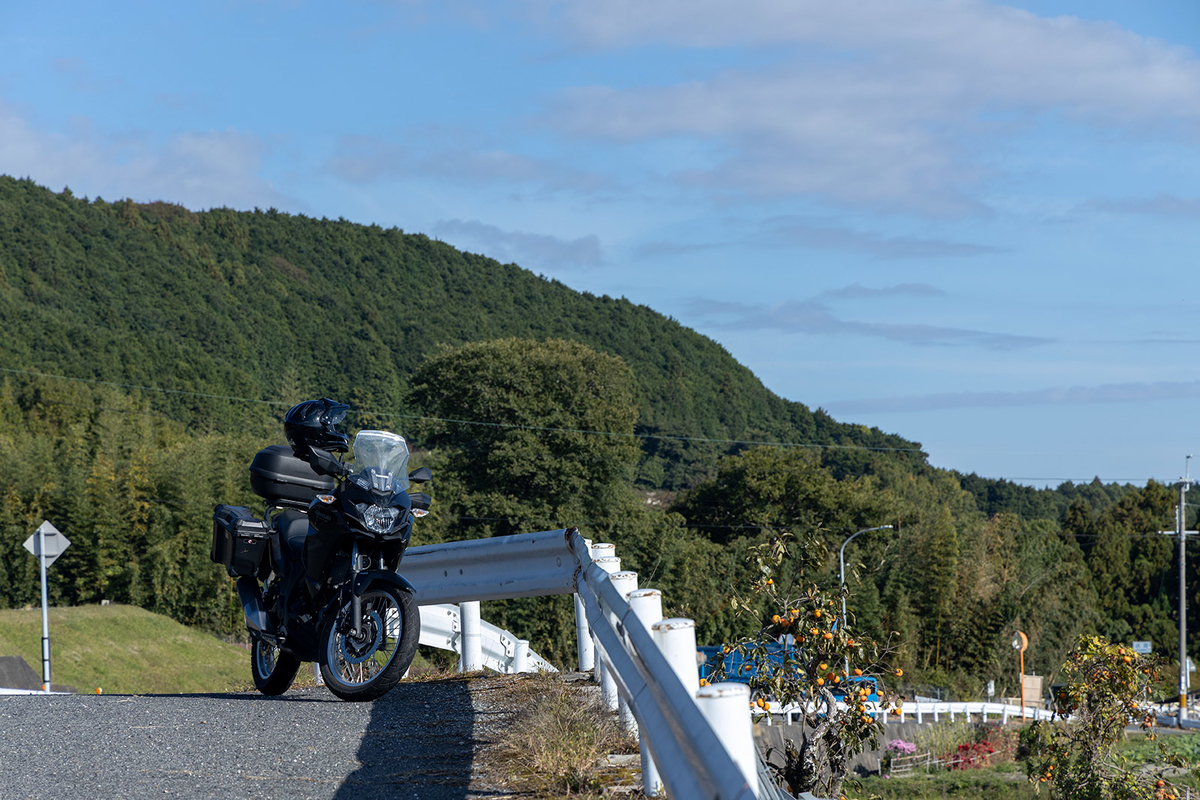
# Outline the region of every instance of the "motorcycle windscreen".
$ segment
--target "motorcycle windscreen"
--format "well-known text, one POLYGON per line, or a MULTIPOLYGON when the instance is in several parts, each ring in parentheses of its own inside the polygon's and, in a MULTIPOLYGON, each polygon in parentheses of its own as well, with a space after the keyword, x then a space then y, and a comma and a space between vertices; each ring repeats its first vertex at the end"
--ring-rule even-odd
POLYGON ((403 436, 389 432, 374 430, 363 430, 356 435, 353 446, 354 468, 358 476, 373 472, 373 476, 390 476, 395 485, 393 491, 406 491, 409 487, 408 470, 409 452, 403 436))

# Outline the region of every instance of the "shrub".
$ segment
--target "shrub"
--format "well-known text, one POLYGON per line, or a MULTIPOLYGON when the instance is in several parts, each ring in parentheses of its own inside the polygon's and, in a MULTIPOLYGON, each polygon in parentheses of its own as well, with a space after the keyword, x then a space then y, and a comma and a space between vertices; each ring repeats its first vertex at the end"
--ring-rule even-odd
POLYGON ((1031 782, 1049 787, 1051 797, 1075 800, 1176 800, 1179 790, 1163 775, 1166 765, 1184 766, 1183 760, 1162 750, 1157 770, 1146 771, 1115 753, 1115 745, 1124 735, 1125 726, 1134 720, 1149 731, 1156 719, 1149 701, 1150 688, 1162 664, 1158 659, 1139 655, 1124 645, 1112 643, 1099 636, 1082 637, 1062 668, 1066 686, 1056 696, 1056 712, 1070 717, 1061 722, 1035 722, 1021 732, 1021 752, 1026 758, 1026 774, 1031 782))

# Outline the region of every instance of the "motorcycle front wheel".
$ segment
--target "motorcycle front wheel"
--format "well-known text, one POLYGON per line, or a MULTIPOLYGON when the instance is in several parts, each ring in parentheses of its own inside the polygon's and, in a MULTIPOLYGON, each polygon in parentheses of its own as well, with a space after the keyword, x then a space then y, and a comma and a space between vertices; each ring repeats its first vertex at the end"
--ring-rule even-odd
POLYGON ((253 679, 256 687, 263 695, 276 696, 285 693, 293 682, 300 666, 300 661, 294 657, 283 652, 279 648, 260 639, 254 639, 251 650, 251 664, 253 679))
POLYGON ((342 700, 365 701, 376 699, 390 690, 407 670, 414 657, 420 633, 420 619, 418 607, 410 594, 388 584, 371 587, 361 597, 360 631, 358 637, 353 634, 352 605, 346 602, 323 626, 321 637, 322 646, 320 669, 327 687, 342 700))

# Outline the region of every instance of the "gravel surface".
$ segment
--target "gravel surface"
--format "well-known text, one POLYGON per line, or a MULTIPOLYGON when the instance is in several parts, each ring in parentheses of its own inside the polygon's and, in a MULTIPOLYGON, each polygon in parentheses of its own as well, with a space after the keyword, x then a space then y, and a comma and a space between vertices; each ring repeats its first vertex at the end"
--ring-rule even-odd
POLYGON ((487 753, 496 723, 507 714, 488 678, 403 682, 377 702, 343 703, 323 688, 292 690, 277 699, 256 694, 0 696, 0 797, 7 798, 309 798, 430 798, 434 800, 511 797, 503 788, 504 776, 475 768, 487 753))

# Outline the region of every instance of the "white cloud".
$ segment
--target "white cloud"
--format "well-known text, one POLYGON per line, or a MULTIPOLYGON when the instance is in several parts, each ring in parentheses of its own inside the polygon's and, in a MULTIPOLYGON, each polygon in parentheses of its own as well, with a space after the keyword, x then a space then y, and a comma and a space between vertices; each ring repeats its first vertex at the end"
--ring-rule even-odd
POLYGON ((881 398, 866 400, 836 402, 825 404, 829 409, 840 414, 882 412, 914 412, 947 409, 1012 407, 1035 405, 1078 405, 1108 403, 1139 403, 1200 397, 1200 381, 1184 382, 1157 382, 1106 384, 1090 386, 1058 387, 1038 390, 1015 392, 998 391, 945 393, 881 398))
POLYGON ((483 254, 503 262, 515 262, 527 268, 554 271, 584 267, 596 267, 605 263, 598 236, 589 235, 570 240, 549 235, 503 230, 495 226, 472 220, 451 219, 438 221, 432 228, 431 232, 463 249, 479 249, 483 254))
POLYGON ((1083 211, 1094 211, 1114 213, 1140 214, 1159 217, 1200 218, 1200 198, 1192 197, 1180 197, 1168 194, 1161 194, 1148 198, 1127 198, 1112 200, 1093 199, 1081 205, 1083 211))
MULTIPOLYGON (((728 301, 694 300, 690 305, 692 312, 702 317, 713 327, 734 330, 772 330, 813 335, 843 335, 866 336, 914 345, 933 346, 972 346, 995 351, 1003 351, 1027 348, 1050 343, 1048 338, 920 324, 849 320, 838 317, 818 297, 804 300, 790 300, 775 304, 750 304, 728 301)), ((938 291, 925 285, 909 284, 872 291, 856 285, 821 297, 831 296, 843 299, 861 299, 868 296, 929 295, 938 291)))
POLYGON ((343 136, 338 139, 336 155, 326 162, 326 169, 341 180, 366 184, 388 179, 421 176, 430 176, 469 185, 492 183, 510 183, 529 184, 550 192, 564 190, 588 192, 611 188, 611 179, 599 174, 580 170, 548 159, 531 157, 489 145, 461 132, 438 129, 412 131, 403 137, 388 138, 362 135, 343 136))
POLYGON ((14 106, 0 99, 0 173, 29 178, 56 191, 67 185, 77 194, 115 199, 131 197, 140 201, 167 200, 195 209, 226 205, 242 208, 257 206, 288 206, 295 208, 301 204, 282 195, 260 173, 264 147, 258 139, 232 130, 179 132, 160 142, 139 136, 112 137, 96 134, 87 119, 76 119, 68 133, 36 129, 14 106))
POLYGON ((887 287, 866 287, 856 282, 847 286, 822 292, 816 297, 847 300, 870 299, 884 297, 911 296, 918 297, 946 297, 946 292, 928 284, 920 283, 911 283, 899 284, 887 287))
POLYGON ((689 137, 716 143, 726 154, 710 167, 674 175, 681 183, 765 195, 814 194, 834 201, 940 213, 972 210, 971 192, 989 173, 969 152, 972 145, 988 135, 1001 135, 1053 116, 1074 124, 1196 137, 1200 130, 1200 62, 1192 52, 1103 23, 1067 17, 1049 18, 977 0, 862 0, 833 3, 820 0, 750 0, 738 4, 715 0, 661 0, 657 2, 572 0, 538 5, 549 25, 583 45, 602 50, 648 45, 705 48, 772 48, 776 63, 752 69, 733 69, 681 84, 635 88, 581 87, 564 93, 546 121, 572 136, 624 142, 689 137))
POLYGON ((955 241, 905 236, 887 236, 871 231, 865 231, 796 216, 774 218, 766 221, 763 242, 818 249, 844 250, 863 253, 876 258, 893 259, 924 259, 986 255, 1002 252, 999 248, 955 241))
POLYGON ((902 260, 989 255, 1004 252, 1001 248, 951 240, 887 235, 874 231, 852 228, 826 220, 792 215, 767 219, 751 234, 724 242, 686 243, 659 241, 650 242, 637 248, 634 254, 640 258, 654 258, 720 248, 737 248, 767 246, 855 252, 877 259, 902 260))

